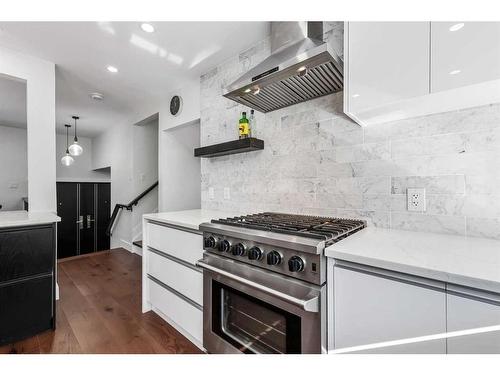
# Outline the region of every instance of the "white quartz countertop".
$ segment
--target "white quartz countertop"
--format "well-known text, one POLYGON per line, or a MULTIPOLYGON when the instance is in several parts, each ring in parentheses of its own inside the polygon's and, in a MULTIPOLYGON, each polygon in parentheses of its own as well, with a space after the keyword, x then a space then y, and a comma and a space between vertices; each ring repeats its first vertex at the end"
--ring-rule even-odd
POLYGON ((0 228, 6 227, 23 226, 35 225, 52 223, 61 221, 60 217, 53 213, 49 212, 35 212, 35 213, 24 211, 0 211, 0 228))
POLYGON ((328 247, 325 251, 326 256, 333 258, 405 273, 442 281, 491 291, 500 293, 500 241, 496 240, 419 232, 415 232, 368 227, 328 247))
POLYGON ((209 222, 213 219, 223 218, 240 215, 241 213, 228 212, 215 210, 198 209, 188 210, 168 212, 163 212, 143 215, 143 219, 166 223, 167 224, 178 226, 190 229, 199 230, 199 225, 205 222, 209 222))

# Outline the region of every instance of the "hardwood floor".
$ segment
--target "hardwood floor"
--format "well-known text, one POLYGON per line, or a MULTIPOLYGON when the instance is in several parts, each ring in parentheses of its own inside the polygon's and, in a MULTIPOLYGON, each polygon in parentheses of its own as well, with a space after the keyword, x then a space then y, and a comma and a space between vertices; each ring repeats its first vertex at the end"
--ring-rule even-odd
POLYGON ((77 257, 58 263, 58 280, 60 291, 60 298, 57 302, 57 330, 47 331, 28 339, 13 344, 0 347, 0 353, 175 353, 202 353, 198 348, 152 311, 142 315, 141 308, 141 258, 123 249, 116 249, 85 257, 77 257))

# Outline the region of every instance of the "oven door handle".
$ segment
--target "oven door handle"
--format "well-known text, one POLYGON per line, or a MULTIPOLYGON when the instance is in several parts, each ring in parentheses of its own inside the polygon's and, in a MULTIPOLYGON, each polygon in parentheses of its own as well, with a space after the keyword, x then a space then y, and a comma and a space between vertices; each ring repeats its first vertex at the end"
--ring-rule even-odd
POLYGON ((209 264, 199 259, 197 266, 221 275, 245 285, 253 288, 278 298, 284 301, 300 308, 308 312, 312 312, 316 313, 319 312, 319 296, 314 296, 309 299, 300 299, 262 285, 229 272, 209 264))

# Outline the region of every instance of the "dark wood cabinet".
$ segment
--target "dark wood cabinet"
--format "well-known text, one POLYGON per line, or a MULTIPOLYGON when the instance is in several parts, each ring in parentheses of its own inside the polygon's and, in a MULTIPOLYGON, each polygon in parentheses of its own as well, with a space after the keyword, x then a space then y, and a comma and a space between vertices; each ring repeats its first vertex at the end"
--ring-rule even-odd
POLYGON ((58 214, 61 218, 58 228, 58 258, 62 258, 91 253, 97 251, 109 249, 110 245, 109 236, 105 234, 110 218, 111 203, 110 200, 110 183, 66 182, 57 182, 57 200, 58 214))
POLYGON ((48 329, 55 329, 55 261, 56 255, 55 224, 33 226, 5 228, 0 229, 0 345, 17 341, 34 335, 48 329))
POLYGON ((54 258, 54 244, 52 231, 52 227, 27 227, 25 228, 14 228, 7 231, 0 231, 0 282, 27 277, 31 275, 50 273, 53 268, 54 258))

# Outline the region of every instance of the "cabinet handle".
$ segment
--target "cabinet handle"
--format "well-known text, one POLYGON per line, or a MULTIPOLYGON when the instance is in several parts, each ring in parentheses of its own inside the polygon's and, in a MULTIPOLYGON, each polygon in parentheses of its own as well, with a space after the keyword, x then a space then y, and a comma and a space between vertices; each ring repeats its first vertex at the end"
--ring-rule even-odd
POLYGON ((500 294, 473 288, 457 285, 451 284, 447 284, 447 292, 452 294, 466 298, 470 298, 482 301, 482 302, 491 303, 496 305, 500 305, 500 294))
POLYGON ((412 275, 390 270, 382 269, 374 266, 370 266, 341 260, 335 260, 335 267, 343 268, 348 270, 362 272, 376 276, 384 277, 388 279, 392 279, 398 281, 429 288, 441 291, 445 291, 445 284, 444 282, 412 275))
POLYGON ((204 259, 197 261, 197 266, 214 273, 255 289, 298 307, 305 311, 312 312, 319 312, 319 295, 313 295, 308 299, 301 299, 282 292, 245 278, 209 264, 204 259))
POLYGON ((88 229, 91 228, 91 222, 92 222, 95 220, 90 217, 92 217, 91 215, 87 215, 87 227, 88 229))
POLYGON ((83 217, 81 214, 79 217, 79 220, 75 222, 78 224, 79 224, 79 228, 80 230, 83 229, 83 217))

